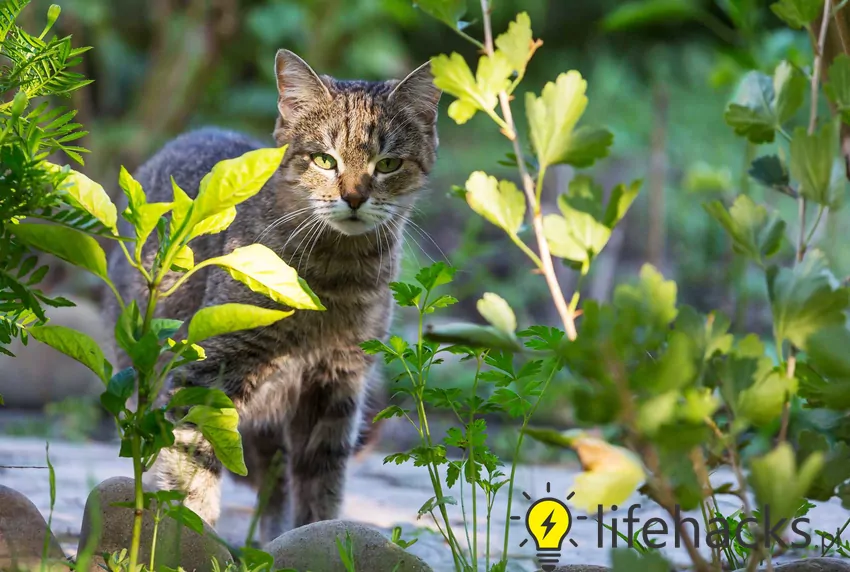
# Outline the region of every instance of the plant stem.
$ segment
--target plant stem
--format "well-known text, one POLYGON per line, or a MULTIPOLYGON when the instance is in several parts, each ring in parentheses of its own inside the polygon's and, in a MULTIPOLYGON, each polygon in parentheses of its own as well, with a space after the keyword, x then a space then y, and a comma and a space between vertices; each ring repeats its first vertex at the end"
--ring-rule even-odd
POLYGON ((140 445, 140 440, 138 434, 134 431, 131 441, 132 445, 134 474, 135 496, 135 507, 134 520, 130 553, 130 559, 129 570, 135 571, 139 552, 141 536, 142 521, 144 512, 144 494, 142 486, 142 465, 140 445))
MULTIPOLYGON (((511 110, 509 96, 506 91, 501 91, 498 96, 506 128, 503 128, 504 133, 512 143, 522 183, 532 214, 532 224, 536 237, 542 265, 541 270, 544 275, 555 305, 563 324, 566 334, 570 340, 575 340, 577 336, 574 313, 570 311, 557 277, 543 228, 543 219, 534 183, 527 171, 523 152, 517 133, 511 110)), ((481 0, 482 15, 485 35, 484 50, 490 56, 494 55, 494 48, 490 13, 489 0, 481 0)), ((539 182, 542 189, 543 177, 539 177, 539 182)))
MULTIPOLYGON (((475 418, 475 409, 471 408, 470 413, 469 424, 467 428, 467 438, 469 441, 469 460, 472 464, 472 472, 473 478, 471 483, 472 497, 473 533, 472 554, 473 570, 478 571, 477 543, 478 545, 477 496, 478 466, 476 464, 474 452, 474 434, 470 434, 470 428, 474 426, 475 418)), ((476 396, 482 364, 482 355, 477 353, 476 358, 477 365, 472 390, 472 402, 474 405, 476 396)))
MULTIPOLYGON (((832 0, 825 1, 819 35, 816 42, 810 26, 809 28, 813 43, 814 59, 811 83, 809 123, 807 132, 809 136, 814 135, 817 127, 819 86, 822 73, 824 54, 830 18, 832 13, 832 0)), ((801 195, 798 199, 798 215, 800 228, 798 236, 795 261, 795 266, 799 265, 805 258, 808 242, 811 238, 821 219, 825 207, 821 206, 816 222, 808 239, 806 237, 806 199, 801 195)), ((790 421, 790 394, 786 399, 783 411, 779 436, 779 442, 784 442, 787 437, 788 428, 790 421)), ((796 348, 791 344, 789 358, 787 364, 786 376, 790 378, 794 377, 796 366, 796 348)), ((768 554, 768 568, 772 568, 768 554)), ((781 352, 781 347, 776 350, 781 352)))
POLYGON ((511 469, 508 487, 508 493, 506 514, 505 521, 505 529, 502 556, 502 560, 505 561, 507 557, 510 532, 512 502, 515 480, 516 469, 518 465, 521 447, 524 439, 525 431, 529 422, 539 405, 542 397, 545 393, 556 372, 560 370, 562 364, 556 361, 544 384, 541 386, 540 393, 537 400, 523 420, 511 462, 511 469))
POLYGON ((156 512, 154 516, 154 525, 152 533, 151 550, 149 569, 151 571, 156 570, 155 565, 155 559, 158 529, 161 518, 162 518, 159 501, 157 501, 157 508, 156 512))

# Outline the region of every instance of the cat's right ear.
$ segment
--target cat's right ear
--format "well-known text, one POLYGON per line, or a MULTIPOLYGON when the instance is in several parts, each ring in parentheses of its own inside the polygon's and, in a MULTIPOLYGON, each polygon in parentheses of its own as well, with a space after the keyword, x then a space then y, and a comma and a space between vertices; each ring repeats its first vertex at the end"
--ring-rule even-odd
POLYGON ((301 58, 289 50, 281 49, 276 53, 275 66, 279 97, 278 102, 279 112, 284 119, 289 118, 308 105, 312 104, 324 98, 330 101, 331 95, 326 85, 309 65, 301 58))

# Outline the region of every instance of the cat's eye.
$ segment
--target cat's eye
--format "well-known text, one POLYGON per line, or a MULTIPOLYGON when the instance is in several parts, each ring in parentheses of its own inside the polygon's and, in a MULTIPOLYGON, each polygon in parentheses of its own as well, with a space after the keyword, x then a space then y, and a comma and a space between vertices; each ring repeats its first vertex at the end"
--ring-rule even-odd
POLYGON ((335 169, 337 165, 336 159, 330 155, 325 153, 315 153, 311 155, 311 157, 314 164, 323 169, 328 170, 335 169))
POLYGON ((384 174, 393 172, 399 169, 403 162, 401 158, 394 158, 388 157, 382 159, 376 163, 376 170, 380 173, 384 173, 384 174))

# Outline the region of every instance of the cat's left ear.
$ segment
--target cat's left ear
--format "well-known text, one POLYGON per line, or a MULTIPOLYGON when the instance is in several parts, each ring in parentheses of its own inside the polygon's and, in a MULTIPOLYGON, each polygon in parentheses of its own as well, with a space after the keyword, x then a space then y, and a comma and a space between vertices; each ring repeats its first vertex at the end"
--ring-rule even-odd
POLYGON ((434 85, 430 62, 427 62, 412 72, 395 87, 389 97, 391 103, 411 108, 429 125, 436 124, 438 105, 442 92, 434 85))

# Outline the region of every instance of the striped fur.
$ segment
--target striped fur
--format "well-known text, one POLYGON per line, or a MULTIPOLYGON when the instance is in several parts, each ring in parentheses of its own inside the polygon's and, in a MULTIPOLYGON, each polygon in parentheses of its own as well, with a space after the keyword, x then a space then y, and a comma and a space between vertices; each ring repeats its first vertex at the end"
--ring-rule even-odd
MULTIPOLYGON (((340 81, 318 76, 296 55, 282 50, 276 59, 280 112, 274 133, 276 144, 289 146, 279 170, 257 196, 240 205, 235 223, 224 233, 200 238, 191 243, 198 261, 260 241, 296 268, 326 306, 327 312, 301 311, 271 327, 212 338, 204 343, 207 359, 177 371, 169 389, 195 385, 221 387, 238 407, 250 482, 259 490, 266 486, 269 499, 261 521, 261 534, 267 541, 288 528, 338 516, 347 462, 356 446, 368 394, 380 385, 377 364, 358 347, 362 341, 387 335, 393 302, 388 287, 399 268, 400 236, 418 190, 422 189, 437 156, 436 107, 439 97, 426 65, 401 82, 340 81), (338 158, 341 167, 332 174, 313 165, 312 153, 330 153, 338 158), (400 170, 386 175, 374 172, 375 161, 384 155, 404 159, 400 170), (342 198, 349 192, 366 200, 355 212, 342 198)), ((171 177, 193 197, 201 179, 217 162, 265 145, 233 132, 205 129, 176 138, 138 170, 137 177, 152 201, 171 201, 171 177)), ((213 525, 219 514, 219 483, 223 470, 200 433, 187 426, 179 431, 176 445, 162 453, 155 467, 159 487, 185 490, 188 505, 213 525)), ((181 290, 159 304, 158 315, 187 320, 201 307, 234 301, 272 308, 275 303, 250 291, 216 268, 197 272, 181 290)), ((144 285, 118 251, 110 263, 113 278, 126 299, 145 299, 144 285)), ((150 260, 154 249, 147 248, 144 255, 150 260)), ((118 309, 109 307, 113 320, 118 309)))

